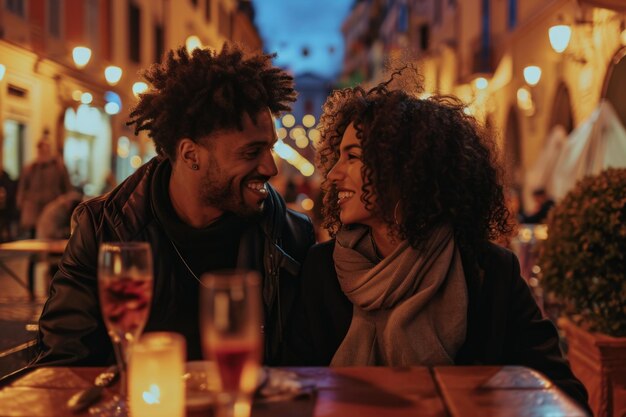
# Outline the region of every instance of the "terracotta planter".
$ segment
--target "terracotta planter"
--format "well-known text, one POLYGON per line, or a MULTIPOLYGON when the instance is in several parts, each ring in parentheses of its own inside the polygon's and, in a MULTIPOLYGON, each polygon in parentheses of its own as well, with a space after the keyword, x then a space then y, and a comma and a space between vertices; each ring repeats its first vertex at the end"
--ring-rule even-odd
POLYGON ((589 393, 589 403, 596 417, 622 417, 626 415, 626 337, 618 338, 596 333, 591 333, 581 328, 568 319, 560 318, 557 323, 564 332, 569 346, 568 357, 572 370, 585 386, 589 393))

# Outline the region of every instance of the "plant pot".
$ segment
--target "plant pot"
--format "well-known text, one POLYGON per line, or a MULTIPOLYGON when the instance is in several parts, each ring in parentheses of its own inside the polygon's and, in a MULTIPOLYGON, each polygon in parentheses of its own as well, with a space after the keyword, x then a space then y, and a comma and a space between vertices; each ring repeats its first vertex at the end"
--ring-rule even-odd
POLYGON ((590 332, 580 327, 568 319, 562 318, 557 321, 559 326, 564 332, 569 346, 568 357, 572 370, 585 386, 589 394, 589 404, 596 417, 623 417, 626 413, 626 337, 611 337, 604 334, 590 332))

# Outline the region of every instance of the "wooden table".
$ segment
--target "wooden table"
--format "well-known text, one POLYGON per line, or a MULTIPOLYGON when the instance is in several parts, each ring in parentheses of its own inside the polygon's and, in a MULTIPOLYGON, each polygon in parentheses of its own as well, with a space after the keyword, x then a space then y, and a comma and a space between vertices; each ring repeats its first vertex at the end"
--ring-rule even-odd
MULTIPOLYGON (((552 416, 583 417, 587 414, 564 394, 538 373, 522 367, 436 367, 432 369, 420 367, 405 368, 358 367, 354 368, 287 368, 317 387, 317 395, 313 398, 271 403, 254 403, 252 417, 272 416, 279 417, 303 416, 328 417, 411 416, 440 417, 501 416, 511 417, 520 416, 529 417, 552 416)), ((67 399, 78 390, 89 386, 92 380, 103 369, 99 368, 41 368, 23 376, 0 389, 0 416, 29 417, 55 417, 72 415, 65 407, 67 399)), ((211 416, 210 411, 187 413, 188 417, 211 416)), ((108 389, 104 396, 110 397, 114 391, 108 389)), ((86 412, 80 415, 90 415, 86 412)))
POLYGON ((27 290, 31 299, 34 298, 34 282, 29 276, 23 281, 18 274, 7 265, 5 261, 11 259, 27 256, 32 261, 41 261, 50 262, 52 259, 60 257, 63 253, 67 244, 67 240, 30 239, 8 242, 0 244, 0 269, 4 270, 7 274, 21 286, 27 290))

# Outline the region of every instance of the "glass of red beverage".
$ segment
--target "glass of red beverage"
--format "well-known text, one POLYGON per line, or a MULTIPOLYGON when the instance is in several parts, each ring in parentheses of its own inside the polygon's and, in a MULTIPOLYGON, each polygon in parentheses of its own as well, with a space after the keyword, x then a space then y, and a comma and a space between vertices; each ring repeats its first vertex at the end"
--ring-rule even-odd
POLYGON ((261 365, 263 338, 261 329, 262 315, 259 274, 254 271, 236 270, 233 271, 205 274, 202 281, 200 318, 203 350, 205 358, 215 361, 219 374, 221 388, 216 400, 216 413, 217 417, 226 416, 246 417, 250 415, 252 396, 257 386, 261 365))
POLYGON ((130 345, 140 336, 147 322, 152 299, 153 283, 153 265, 151 248, 148 242, 110 242, 101 244, 99 252, 98 267, 98 280, 99 298, 102 316, 112 341, 120 376, 120 395, 115 397, 108 403, 101 406, 100 415, 128 416, 126 382, 126 367, 130 345))

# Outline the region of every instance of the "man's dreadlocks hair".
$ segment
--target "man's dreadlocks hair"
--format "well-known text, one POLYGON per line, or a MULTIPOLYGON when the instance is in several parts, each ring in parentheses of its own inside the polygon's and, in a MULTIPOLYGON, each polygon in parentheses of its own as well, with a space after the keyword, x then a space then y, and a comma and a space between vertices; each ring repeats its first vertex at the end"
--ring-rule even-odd
POLYGON ((127 125, 135 125, 135 135, 144 129, 153 140, 159 155, 174 159, 176 154, 176 145, 181 138, 189 138, 196 141, 218 130, 243 129, 243 117, 246 113, 256 124, 256 116, 267 107, 275 115, 282 111, 288 111, 296 96, 293 86, 293 78, 286 72, 272 65, 271 59, 276 56, 259 53, 246 56, 241 48, 234 44, 225 44, 220 52, 197 48, 190 55, 184 47, 170 51, 163 63, 153 65, 142 74, 150 84, 152 88, 140 96, 140 101, 132 111, 127 125))

